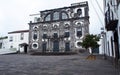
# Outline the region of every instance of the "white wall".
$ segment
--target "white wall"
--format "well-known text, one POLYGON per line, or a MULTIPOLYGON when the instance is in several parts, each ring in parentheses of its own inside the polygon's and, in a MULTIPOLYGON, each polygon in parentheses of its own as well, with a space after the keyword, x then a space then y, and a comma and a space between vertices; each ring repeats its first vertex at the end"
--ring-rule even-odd
POLYGON ((10 37, 13 37, 13 41, 10 41, 9 42, 9 45, 8 45, 10 49, 12 45, 14 49, 15 47, 17 51, 18 50, 23 51, 23 48, 22 48, 18 45, 22 43, 27 43, 28 45, 28 32, 26 32, 25 31, 24 36, 23 38, 25 39, 21 40, 21 33, 16 33, 8 34, 8 36, 9 40, 10 40, 10 37))
POLYGON ((119 15, 120 11, 120 5, 119 3, 118 10, 118 34, 119 46, 119 55, 120 53, 120 13, 119 15))
POLYGON ((2 48, 0 49, 8 49, 8 43, 9 45, 8 39, 4 39, 0 40, 0 41, 2 44, 2 48))
POLYGON ((103 42, 103 38, 102 37, 98 43, 100 45, 99 48, 99 54, 104 54, 103 42))
POLYGON ((107 37, 106 38, 108 39, 106 40, 106 49, 105 49, 105 53, 107 56, 115 57, 114 33, 112 31, 109 31, 105 33, 107 34, 107 37), (113 53, 112 53, 112 44, 113 44, 113 53), (112 38, 112 41, 111 38, 112 38), (108 44, 109 41, 109 44, 108 44), (109 46, 108 46, 109 45, 109 46))
MULTIPOLYGON (((106 33, 105 46, 106 44, 105 53, 107 56, 115 57, 115 52, 114 39, 114 31, 105 31, 106 33), (112 49, 112 44, 113 46, 113 50, 112 49), (112 41, 111 39, 112 37, 112 41), (112 50, 113 52, 112 54, 112 50)), ((113 18, 114 20, 119 18, 117 16, 117 11, 116 7, 115 7, 111 5, 111 1, 114 2, 112 4, 116 5, 116 0, 110 0, 106 0, 105 9, 105 13, 108 9, 107 4, 108 2, 110 6, 110 11, 112 11, 113 13, 114 18, 113 16, 113 18)), ((110 18, 112 18, 112 13, 110 12, 110 18)))

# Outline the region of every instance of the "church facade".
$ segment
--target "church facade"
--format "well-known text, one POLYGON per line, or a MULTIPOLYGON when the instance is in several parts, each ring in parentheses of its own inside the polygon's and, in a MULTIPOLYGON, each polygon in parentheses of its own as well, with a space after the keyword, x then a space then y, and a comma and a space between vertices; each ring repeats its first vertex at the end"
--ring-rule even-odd
POLYGON ((83 39, 86 34, 89 34, 89 9, 88 2, 81 2, 79 3, 75 3, 70 5, 72 6, 60 8, 47 10, 41 11, 39 17, 35 17, 34 20, 35 21, 30 21, 29 26, 29 51, 32 52, 68 52, 75 51, 81 49, 82 49, 81 43, 83 39))

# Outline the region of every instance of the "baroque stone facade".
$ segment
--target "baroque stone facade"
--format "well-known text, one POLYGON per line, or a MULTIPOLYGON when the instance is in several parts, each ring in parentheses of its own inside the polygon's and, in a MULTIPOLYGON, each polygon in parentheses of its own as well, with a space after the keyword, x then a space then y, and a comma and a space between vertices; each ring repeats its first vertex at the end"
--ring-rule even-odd
POLYGON ((29 26, 30 29, 29 34, 29 51, 32 52, 65 52, 74 51, 82 48, 81 45, 82 40, 86 34, 89 34, 89 11, 88 2, 81 2, 79 3, 75 3, 70 5, 72 6, 60 8, 48 10, 40 11, 40 17, 35 17, 35 21, 34 22, 30 21, 29 26))

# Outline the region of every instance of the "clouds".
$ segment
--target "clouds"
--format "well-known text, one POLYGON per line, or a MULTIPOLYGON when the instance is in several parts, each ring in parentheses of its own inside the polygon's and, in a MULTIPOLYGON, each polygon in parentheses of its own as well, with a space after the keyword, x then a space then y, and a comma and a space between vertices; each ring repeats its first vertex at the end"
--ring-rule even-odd
MULTIPOLYGON (((28 29, 29 27, 28 28, 28 24, 30 20, 29 18, 31 17, 28 15, 33 14, 39 13, 39 11, 50 9, 58 8, 68 6, 70 6, 70 4, 79 2, 84 1, 86 0, 0 0, 0 36, 2 35, 6 35, 7 33, 8 32, 18 30, 24 29, 28 29)), ((94 10, 91 6, 91 5, 89 1, 90 15, 90 22, 91 20, 90 31, 92 33, 94 33, 95 29, 97 30, 101 29, 99 27, 101 26, 94 10), (96 27, 97 24, 97 29, 96 27)), ((98 9, 98 6, 97 8, 95 4, 96 9, 98 9)), ((93 2, 94 3, 95 3, 94 0, 92 0, 93 2)), ((102 0, 98 0, 99 2, 102 0)), ((98 32, 99 34, 99 31, 98 32)))
POLYGON ((1 23, 4 18, 4 15, 2 11, 2 9, 0 9, 0 21, 1 23))

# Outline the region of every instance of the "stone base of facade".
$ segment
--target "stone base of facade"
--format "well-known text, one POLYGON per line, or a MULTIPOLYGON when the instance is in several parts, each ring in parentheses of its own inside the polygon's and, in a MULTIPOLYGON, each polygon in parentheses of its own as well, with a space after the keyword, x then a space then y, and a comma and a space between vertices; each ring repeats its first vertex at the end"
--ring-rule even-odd
POLYGON ((33 50, 29 51, 29 54, 32 55, 70 55, 77 54, 77 52, 73 51, 75 52, 71 51, 61 52, 41 52, 40 50, 38 51, 39 50, 34 51, 33 50))
POLYGON ((73 49, 67 50, 61 49, 57 51, 51 50, 46 50, 46 51, 38 49, 34 50, 33 49, 29 49, 28 55, 29 54, 35 55, 33 54, 40 55, 44 55, 48 54, 49 55, 54 54, 52 55, 57 55, 62 54, 60 55, 65 54, 72 54, 83 53, 87 50, 83 48, 77 48, 79 49, 75 48, 73 49))

